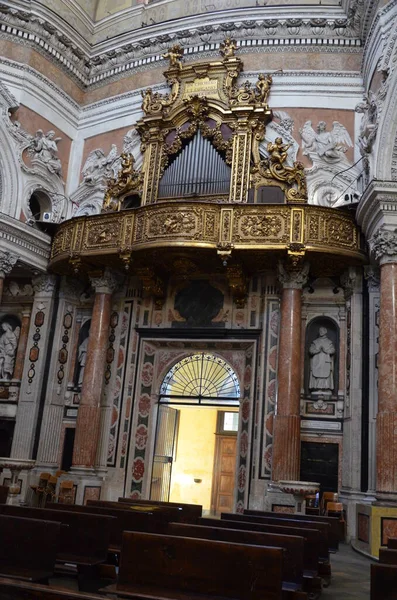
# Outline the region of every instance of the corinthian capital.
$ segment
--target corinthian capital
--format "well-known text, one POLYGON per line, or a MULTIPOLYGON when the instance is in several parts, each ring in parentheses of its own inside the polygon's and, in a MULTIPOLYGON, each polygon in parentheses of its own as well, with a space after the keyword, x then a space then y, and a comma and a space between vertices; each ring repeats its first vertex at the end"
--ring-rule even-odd
POLYGON ((379 261, 381 264, 397 262, 397 230, 392 231, 382 228, 377 231, 372 238, 368 241, 371 253, 373 253, 375 259, 379 261))
POLYGON ((307 262, 303 264, 301 268, 291 268, 281 261, 278 261, 278 278, 283 287, 288 289, 301 289, 305 285, 307 281, 310 268, 310 264, 307 262))
POLYGON ((4 279, 12 270, 18 259, 18 255, 12 253, 8 251, 0 251, 0 278, 4 279))
POLYGON ((100 293, 113 294, 113 293, 120 282, 120 278, 114 273, 110 270, 106 268, 104 272, 99 275, 94 275, 90 277, 91 286, 95 291, 96 293, 100 293))

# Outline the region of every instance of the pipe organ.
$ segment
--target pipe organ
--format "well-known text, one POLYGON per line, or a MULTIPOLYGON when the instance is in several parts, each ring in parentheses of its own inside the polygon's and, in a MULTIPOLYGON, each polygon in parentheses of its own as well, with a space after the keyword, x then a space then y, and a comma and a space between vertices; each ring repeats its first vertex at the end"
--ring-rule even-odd
POLYGON ((211 143, 211 142, 203 137, 200 131, 194 137, 166 169, 159 185, 159 198, 201 196, 220 194, 229 194, 231 174, 231 169, 211 143))

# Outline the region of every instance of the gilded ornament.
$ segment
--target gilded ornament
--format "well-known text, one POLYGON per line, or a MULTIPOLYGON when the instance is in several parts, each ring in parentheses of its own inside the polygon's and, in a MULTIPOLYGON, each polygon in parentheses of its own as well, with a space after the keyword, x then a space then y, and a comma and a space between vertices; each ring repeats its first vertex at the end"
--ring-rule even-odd
POLYGON ((241 232, 247 237, 262 237, 267 238, 271 237, 274 238, 279 237, 282 230, 282 222, 280 218, 276 216, 267 216, 254 215, 242 217, 240 228, 241 232))
POLYGON ((235 56, 235 52, 237 48, 237 45, 235 40, 229 37, 227 37, 220 45, 220 54, 226 59, 230 58, 235 56))
POLYGON ((181 46, 176 44, 171 47, 168 50, 162 57, 165 59, 169 59, 169 63, 170 69, 182 69, 182 62, 183 50, 181 46))
POLYGON ((134 166, 135 160, 133 154, 121 153, 121 166, 118 175, 116 179, 112 178, 108 181, 108 185, 105 194, 103 206, 103 212, 113 212, 121 209, 121 201, 122 197, 131 192, 141 193, 143 182, 143 174, 135 170, 134 166))

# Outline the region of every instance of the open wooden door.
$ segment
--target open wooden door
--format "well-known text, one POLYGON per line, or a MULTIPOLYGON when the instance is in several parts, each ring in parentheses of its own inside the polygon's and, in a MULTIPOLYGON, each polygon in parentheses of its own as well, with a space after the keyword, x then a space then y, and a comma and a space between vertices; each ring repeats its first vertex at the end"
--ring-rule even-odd
MULTIPOLYGON (((220 410, 218 414, 214 458, 214 465, 211 500, 211 514, 218 515, 222 512, 233 512, 236 470, 237 428, 229 430, 225 429, 225 418, 226 412, 220 410)), ((235 413, 235 425, 238 421, 238 413, 235 413)))
POLYGON ((157 425, 155 448, 153 464, 150 498, 152 500, 165 501, 169 501, 172 469, 177 432, 179 411, 166 405, 160 405, 158 410, 157 425))

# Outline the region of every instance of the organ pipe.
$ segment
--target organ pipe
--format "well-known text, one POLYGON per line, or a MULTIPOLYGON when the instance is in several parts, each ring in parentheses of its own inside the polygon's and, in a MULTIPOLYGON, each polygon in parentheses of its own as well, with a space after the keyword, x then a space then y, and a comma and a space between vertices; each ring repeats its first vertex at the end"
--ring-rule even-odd
POLYGON ((175 197, 198 196, 218 194, 228 194, 230 185, 231 169, 225 162, 213 145, 198 132, 186 147, 180 153, 172 163, 165 171, 159 185, 159 198, 175 197))

